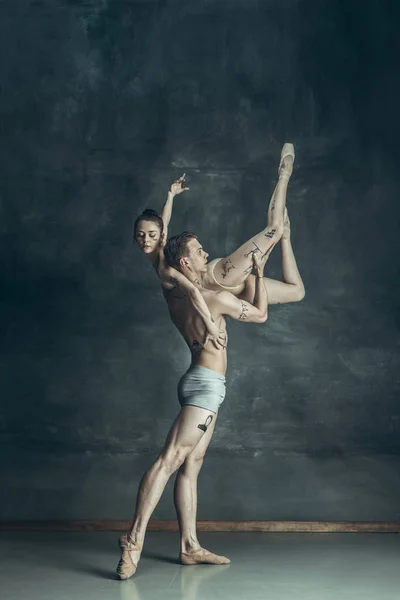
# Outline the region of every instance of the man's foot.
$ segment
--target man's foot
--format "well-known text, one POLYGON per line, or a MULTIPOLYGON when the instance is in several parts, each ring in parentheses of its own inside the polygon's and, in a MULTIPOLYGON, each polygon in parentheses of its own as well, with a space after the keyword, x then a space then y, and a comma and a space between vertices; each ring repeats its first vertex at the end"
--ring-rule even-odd
POLYGON ((294 147, 292 143, 285 143, 282 149, 281 154, 281 158, 278 170, 280 180, 282 178, 283 178, 288 180, 292 174, 295 155, 294 147))
POLYGON ((126 534, 119 539, 119 546, 121 550, 121 557, 116 570, 119 579, 124 580, 132 576, 136 571, 141 553, 141 547, 130 540, 126 534))
POLYGON ((181 552, 179 557, 181 564, 185 565, 208 564, 221 565, 226 564, 230 564, 230 560, 226 557, 217 555, 210 552, 203 548, 200 548, 196 550, 189 553, 185 553, 181 552))

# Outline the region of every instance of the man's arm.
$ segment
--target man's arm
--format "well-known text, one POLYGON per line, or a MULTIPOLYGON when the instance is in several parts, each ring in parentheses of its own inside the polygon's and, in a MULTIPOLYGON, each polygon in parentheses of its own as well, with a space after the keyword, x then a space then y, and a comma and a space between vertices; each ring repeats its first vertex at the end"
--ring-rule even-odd
POLYGON ((253 253, 253 262, 256 270, 254 299, 252 303, 236 297, 227 291, 218 292, 218 307, 221 314, 229 316, 237 320, 245 322, 262 323, 266 321, 268 317, 268 297, 263 275, 264 265, 257 256, 253 253))
POLYGON ((160 215, 163 221, 164 228, 163 232, 167 238, 169 224, 172 216, 173 201, 175 196, 190 189, 186 187, 183 189, 182 185, 185 179, 185 174, 177 180, 173 182, 168 193, 167 198, 164 205, 160 215))

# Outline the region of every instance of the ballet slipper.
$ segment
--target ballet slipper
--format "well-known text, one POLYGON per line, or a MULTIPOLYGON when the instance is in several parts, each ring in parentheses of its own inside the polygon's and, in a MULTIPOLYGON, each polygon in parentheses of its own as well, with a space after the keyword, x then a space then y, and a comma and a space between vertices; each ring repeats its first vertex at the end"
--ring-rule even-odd
POLYGON ((136 571, 140 556, 142 548, 137 544, 128 539, 128 535, 123 535, 119 540, 119 546, 121 550, 121 557, 117 567, 117 572, 119 579, 123 580, 127 579, 133 575, 136 571))
POLYGON ((189 553, 185 553, 181 552, 179 557, 181 564, 185 565, 208 564, 221 565, 226 564, 230 564, 230 561, 227 557, 214 554, 208 551, 203 548, 198 549, 189 553))
POLYGON ((282 149, 280 162, 278 170, 279 176, 281 178, 289 179, 292 172, 292 166, 294 162, 295 156, 294 145, 291 143, 285 143, 282 149), (293 159, 293 163, 289 168, 284 166, 284 159, 290 155, 293 159))

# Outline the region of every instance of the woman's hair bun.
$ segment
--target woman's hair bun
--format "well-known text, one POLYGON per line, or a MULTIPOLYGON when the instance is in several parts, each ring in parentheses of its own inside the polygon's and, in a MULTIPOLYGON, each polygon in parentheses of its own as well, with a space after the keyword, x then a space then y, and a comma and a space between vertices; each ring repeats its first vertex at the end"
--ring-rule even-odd
POLYGON ((142 212, 142 216, 155 216, 159 217, 160 216, 158 212, 152 209, 146 209, 142 212))
POLYGON ((136 219, 134 225, 134 235, 135 237, 138 225, 141 221, 145 221, 147 220, 156 223, 162 234, 164 227, 163 220, 158 212, 152 209, 145 209, 136 219))

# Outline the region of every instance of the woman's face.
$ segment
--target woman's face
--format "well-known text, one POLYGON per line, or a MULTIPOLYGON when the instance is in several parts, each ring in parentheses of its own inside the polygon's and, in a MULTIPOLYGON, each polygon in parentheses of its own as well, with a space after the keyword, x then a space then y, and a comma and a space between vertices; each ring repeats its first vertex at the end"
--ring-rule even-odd
POLYGON ((160 241, 161 233, 159 226, 155 222, 151 221, 144 221, 139 222, 137 227, 136 232, 135 238, 140 250, 145 254, 149 254, 153 252, 158 246, 160 241))

